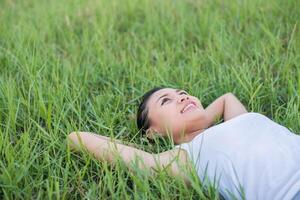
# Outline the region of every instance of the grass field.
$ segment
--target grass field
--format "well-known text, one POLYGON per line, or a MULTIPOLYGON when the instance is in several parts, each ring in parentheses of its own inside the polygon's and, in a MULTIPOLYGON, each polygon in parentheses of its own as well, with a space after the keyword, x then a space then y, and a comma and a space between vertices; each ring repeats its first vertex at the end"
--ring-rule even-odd
POLYGON ((193 173, 194 183, 191 188, 186 188, 181 180, 170 178, 163 172, 154 177, 144 176, 143 172, 132 174, 120 163, 113 165, 97 161, 86 154, 71 153, 67 146, 65 140, 67 134, 75 130, 84 130, 130 142, 136 143, 138 147, 149 152, 163 151, 172 148, 172 143, 160 141, 155 145, 147 145, 147 141, 138 134, 135 121, 136 106, 141 95, 152 87, 162 85, 185 89, 200 99, 204 107, 226 92, 233 92, 250 111, 262 113, 288 128, 295 133, 300 133, 300 8, 300 0, 232 0, 228 1, 216 0, 111 0, 107 1, 77 0, 52 1, 40 0, 0 0, 0 199, 173 199, 219 199, 218 194, 214 188, 204 190, 193 173))

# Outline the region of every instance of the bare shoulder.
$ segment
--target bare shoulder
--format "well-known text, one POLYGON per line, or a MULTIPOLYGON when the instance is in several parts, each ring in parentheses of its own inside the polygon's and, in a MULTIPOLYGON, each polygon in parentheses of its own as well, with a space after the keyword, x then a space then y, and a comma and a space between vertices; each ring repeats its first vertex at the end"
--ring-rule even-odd
POLYGON ((179 168, 178 164, 179 164, 186 167, 192 162, 189 161, 191 161, 186 150, 179 148, 173 148, 173 149, 163 152, 159 154, 160 159, 164 165, 172 165, 172 169, 175 170, 175 171, 179 169, 178 166, 179 168))
POLYGON ((179 159, 184 159, 185 161, 188 157, 186 150, 181 148, 174 148, 173 149, 160 153, 160 154, 162 157, 166 157, 173 158, 178 156, 179 159))
POLYGON ((172 176, 181 177, 188 186, 190 185, 189 176, 188 174, 193 167, 193 165, 185 149, 175 148, 158 154, 160 162, 160 166, 164 168, 168 168, 168 170, 172 176))

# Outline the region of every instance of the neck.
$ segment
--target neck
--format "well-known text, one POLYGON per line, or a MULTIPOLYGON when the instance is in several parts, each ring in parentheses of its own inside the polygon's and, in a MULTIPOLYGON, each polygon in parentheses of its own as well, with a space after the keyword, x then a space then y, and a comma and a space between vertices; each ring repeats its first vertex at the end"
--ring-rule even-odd
POLYGON ((189 142, 195 137, 199 134, 200 134, 206 129, 200 129, 202 130, 198 130, 190 133, 185 134, 183 137, 181 137, 174 142, 177 144, 185 143, 189 142))

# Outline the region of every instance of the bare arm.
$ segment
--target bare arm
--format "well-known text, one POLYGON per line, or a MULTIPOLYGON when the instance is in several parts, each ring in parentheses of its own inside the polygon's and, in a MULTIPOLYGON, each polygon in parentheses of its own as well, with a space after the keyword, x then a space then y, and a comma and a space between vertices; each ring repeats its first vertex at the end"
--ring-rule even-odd
POLYGON ((209 127, 215 123, 216 119, 223 117, 224 121, 228 120, 244 113, 247 113, 247 111, 243 104, 231 93, 226 93, 218 98, 208 106, 205 109, 205 122, 207 127, 209 127))
MULTIPOLYGON (((188 179, 182 171, 177 164, 177 160, 182 165, 189 164, 187 161, 187 156, 184 151, 179 151, 179 149, 174 149, 158 154, 152 154, 139 149, 122 144, 117 142, 111 138, 95 134, 84 132, 73 132, 68 135, 68 140, 71 148, 78 151, 84 149, 91 154, 97 159, 101 161, 107 161, 110 163, 115 163, 119 155, 129 168, 131 171, 130 164, 137 158, 138 160, 137 165, 139 169, 148 170, 152 173, 158 170, 166 170, 170 175, 182 177, 187 185, 190 185, 188 179)), ((186 167, 191 167, 191 165, 186 165, 186 167)))
MULTIPOLYGON (((92 135, 96 137, 101 138, 107 140, 111 140, 112 142, 112 138, 100 135, 95 133, 89 132, 81 132, 79 133, 84 133, 92 135)), ((116 139, 113 139, 113 141, 119 144, 123 144, 124 146, 124 142, 121 141, 116 139)), ((126 145, 134 147, 137 147, 137 145, 132 143, 127 142, 127 143, 126 145)))

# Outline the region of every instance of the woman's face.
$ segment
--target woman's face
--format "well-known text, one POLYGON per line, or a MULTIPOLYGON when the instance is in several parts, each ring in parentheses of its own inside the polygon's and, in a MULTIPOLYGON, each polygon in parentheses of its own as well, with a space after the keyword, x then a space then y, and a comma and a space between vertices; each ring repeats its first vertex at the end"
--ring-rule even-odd
POLYGON ((167 133, 172 133, 174 141, 178 139, 182 136, 184 136, 180 134, 188 134, 195 131, 197 121, 201 111, 203 111, 203 107, 199 99, 195 97, 190 95, 183 90, 170 88, 166 88, 159 90, 152 94, 147 104, 148 108, 148 117, 150 121, 150 126, 149 130, 157 132, 164 137, 167 136, 167 133))

